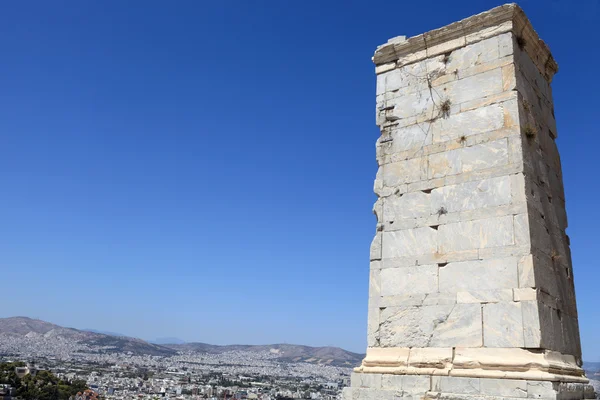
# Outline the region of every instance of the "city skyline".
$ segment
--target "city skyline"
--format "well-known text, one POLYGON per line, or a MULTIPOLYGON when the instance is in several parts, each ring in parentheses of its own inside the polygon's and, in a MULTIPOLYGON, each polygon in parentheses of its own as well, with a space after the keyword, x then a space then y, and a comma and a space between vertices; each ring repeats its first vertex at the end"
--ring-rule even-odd
MULTIPOLYGON (((5 170, 0 211, 0 259, 5 297, 0 317, 24 315, 79 329, 96 329, 149 339, 171 336, 185 340, 219 344, 293 343, 307 345, 332 345, 363 354, 366 344, 369 245, 373 235, 372 187, 375 176, 375 77, 370 59, 377 45, 396 35, 412 36, 502 4, 497 1, 439 3, 436 7, 423 3, 385 2, 388 23, 381 23, 383 7, 363 2, 348 3, 345 7, 326 2, 281 3, 273 1, 254 6, 242 1, 215 3, 181 2, 170 8, 159 2, 61 3, 62 7, 39 2, 7 5, 0 18, 4 31, 0 42, 7 60, 0 65, 5 80, 0 98, 0 127, 3 132, 0 166, 5 170)), ((600 219, 595 213, 595 149, 600 140, 595 135, 595 108, 593 66, 600 56, 590 51, 600 17, 599 2, 588 0, 571 9, 558 2, 525 1, 520 3, 543 39, 547 41, 560 67, 553 84, 562 161, 584 361, 600 361, 596 287, 600 273, 595 266, 595 231, 600 219), (584 53, 590 62, 579 62, 584 53)))

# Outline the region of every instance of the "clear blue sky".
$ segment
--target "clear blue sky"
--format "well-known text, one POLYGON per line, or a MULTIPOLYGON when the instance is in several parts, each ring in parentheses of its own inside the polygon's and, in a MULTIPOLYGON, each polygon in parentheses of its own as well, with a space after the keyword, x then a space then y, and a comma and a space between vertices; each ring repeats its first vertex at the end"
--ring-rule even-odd
MULTIPOLYGON (((0 280, 2 284, 1 316, 28 315, 71 327, 102 329, 150 339, 165 336, 219 344, 288 342, 315 345, 336 345, 360 352, 365 350, 368 277, 368 249, 375 227, 372 186, 375 173, 375 74, 370 58, 376 46, 393 36, 417 34, 502 4, 496 1, 194 1, 28 1, 3 3, 0 12, 0 280)), ((600 8, 598 0, 569 2, 525 1, 522 5, 540 34, 549 44, 561 68, 553 83, 564 172, 584 354, 588 361, 600 361, 599 323, 598 212, 598 76, 600 8)))

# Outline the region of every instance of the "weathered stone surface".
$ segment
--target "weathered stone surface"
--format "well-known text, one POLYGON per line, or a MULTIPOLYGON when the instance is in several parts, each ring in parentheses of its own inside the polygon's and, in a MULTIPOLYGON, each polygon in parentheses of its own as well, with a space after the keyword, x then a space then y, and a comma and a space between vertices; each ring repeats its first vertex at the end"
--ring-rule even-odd
POLYGON ((520 287, 536 287, 535 281, 535 277, 533 267, 533 255, 528 255, 524 256, 519 260, 518 265, 519 283, 520 287))
POLYGON ((449 292, 443 293, 445 292, 430 292, 423 300, 422 305, 433 305, 452 304, 456 304, 456 294, 449 292))
POLYGON ((433 154, 428 157, 428 176, 430 179, 491 168, 508 164, 508 150, 507 141, 505 139, 454 150, 442 153, 433 154))
POLYGON ((397 391, 397 395, 408 396, 423 394, 429 391, 431 384, 429 376, 403 375, 384 375, 382 382, 382 389, 392 389, 397 391))
POLYGON ((383 185, 389 187, 395 187, 401 184, 420 180, 425 177, 427 166, 426 160, 423 158, 416 158, 409 160, 401 161, 384 165, 383 167, 383 185))
POLYGON ((457 303, 487 303, 508 302, 512 300, 513 296, 513 291, 510 289, 501 289, 499 290, 488 290, 466 291, 457 292, 457 303))
POLYGON ((433 215, 440 212, 443 209, 449 213, 488 207, 494 207, 511 203, 511 197, 510 178, 506 176, 499 177, 446 186, 432 190, 431 197, 429 214, 433 215))
POLYGON ((495 303, 483 305, 483 325, 484 347, 524 347, 523 319, 521 308, 521 303, 495 303))
POLYGON ((477 249, 491 247, 507 246, 514 244, 513 223, 513 216, 505 216, 501 217, 454 223, 440 226, 438 232, 438 253, 448 253, 462 250, 477 249))
POLYGON ((527 381, 507 379, 480 379, 480 392, 485 395, 492 396, 500 396, 522 398, 527 398, 527 381))
POLYGON ((528 245, 531 243, 530 238, 529 223, 527 214, 520 214, 514 216, 514 239, 516 244, 521 245, 528 245))
POLYGON ((495 60, 501 57, 499 53, 499 37, 495 36, 475 43, 469 46, 463 47, 454 51, 450 54, 447 69, 452 71, 456 69, 460 71, 477 65, 495 60))
POLYGON ((450 313, 455 305, 438 305, 436 306, 406 307, 389 307, 381 312, 380 337, 380 342, 382 347, 428 347, 433 333, 437 326, 447 320, 450 313))
POLYGON ((430 195, 422 192, 421 190, 417 192, 407 193, 400 196, 393 195, 386 198, 383 204, 383 222, 396 221, 403 219, 420 218, 431 216, 430 195))
POLYGON ((438 119, 432 126, 432 134, 434 142, 441 142, 459 139, 474 135, 499 129, 504 126, 504 114, 503 107, 498 104, 493 104, 486 107, 478 108, 468 111, 452 115, 447 118, 438 119))
POLYGON ((381 345, 385 347, 446 347, 450 346, 473 347, 478 347, 482 345, 482 330, 480 306, 476 304, 443 305, 412 307, 388 307, 381 314, 380 339, 381 345))
POLYGON ((447 393, 462 394, 480 394, 480 379, 478 378, 457 377, 441 376, 434 376, 432 379, 432 391, 435 392, 447 393))
POLYGON ((428 227, 412 229, 407 230, 387 232, 383 232, 383 239, 382 256, 385 258, 404 257, 414 255, 435 253, 437 249, 437 237, 438 231, 428 227))
POLYGON ((418 399, 496 400, 526 398, 560 399, 587 397, 583 374, 577 364, 581 355, 569 244, 565 231, 567 224, 561 166, 555 139, 557 135, 550 82, 557 67, 551 55, 516 5, 507 5, 416 37, 395 39, 378 48, 374 60, 377 65, 377 123, 382 131, 376 147, 379 168, 373 188, 378 197, 373 209, 377 219, 377 231, 371 247, 371 260, 367 357, 357 372, 372 372, 369 377, 352 377, 353 388, 343 393, 345 400, 418 399), (535 137, 527 137, 528 126, 535 129, 535 137), (567 385, 565 381, 581 382, 567 385))
POLYGON ((450 292, 474 292, 489 291, 501 289, 510 289, 518 286, 517 265, 517 260, 514 256, 509 258, 448 263, 445 267, 440 268, 439 275, 439 286, 441 291, 450 292))
POLYGON ((503 91, 502 82, 502 73, 501 69, 496 69, 448 83, 440 88, 445 97, 451 100, 453 104, 457 104, 492 95, 503 91))
MULTIPOLYGON (((360 399, 374 400, 380 398, 388 399, 391 393, 395 393, 392 398, 396 399, 431 400, 435 399, 458 400, 512 400, 526 398, 532 398, 546 400, 573 400, 592 399, 596 398, 592 385, 579 383, 563 383, 548 381, 508 379, 480 378, 445 376, 390 375, 384 374, 381 379, 381 388, 355 387, 343 389, 342 396, 343 400, 360 399)), ((353 377, 352 382, 358 381, 353 377)))
POLYGON ((371 374, 355 373, 351 373, 351 387, 378 389, 382 388, 382 374, 371 374))
POLYGON ((382 254, 382 235, 381 233, 377 233, 372 241, 370 248, 370 259, 371 261, 376 260, 381 260, 382 254))
POLYGON ((537 293, 536 289, 532 288, 517 288, 513 289, 513 300, 516 301, 521 301, 536 300, 537 298, 537 293))
POLYGON ((431 293, 437 291, 438 285, 438 265, 418 265, 420 266, 393 268, 385 269, 381 271, 381 295, 386 296, 401 295, 421 293, 431 293))
POLYGON ((433 347, 478 347, 482 346, 482 330, 481 309, 479 304, 456 304, 445 320, 438 321, 434 328, 429 345, 433 347))
POLYGON ((430 131, 431 123, 426 122, 421 124, 415 124, 397 129, 392 130, 391 135, 392 140, 390 145, 386 151, 388 154, 398 152, 409 150, 418 150, 423 148, 423 147, 432 143, 433 135, 430 131))

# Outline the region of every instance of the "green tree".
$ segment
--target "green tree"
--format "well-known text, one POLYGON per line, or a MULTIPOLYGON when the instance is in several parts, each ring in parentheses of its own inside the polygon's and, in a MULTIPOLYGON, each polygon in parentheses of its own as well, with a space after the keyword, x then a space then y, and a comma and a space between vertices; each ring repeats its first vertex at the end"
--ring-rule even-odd
POLYGON ((15 367, 25 366, 25 363, 18 363, 0 363, 0 383, 8 384, 16 388, 18 396, 25 400, 68 400, 70 396, 74 395, 78 392, 82 392, 88 389, 86 382, 83 380, 76 380, 69 382, 61 380, 49 371, 39 371, 35 376, 30 374, 26 375, 20 380, 15 372, 15 367))

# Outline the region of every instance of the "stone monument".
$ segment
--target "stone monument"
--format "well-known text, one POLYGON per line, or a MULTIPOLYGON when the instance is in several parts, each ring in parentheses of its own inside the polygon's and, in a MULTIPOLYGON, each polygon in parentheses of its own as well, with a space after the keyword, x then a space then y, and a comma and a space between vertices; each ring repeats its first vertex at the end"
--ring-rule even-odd
POLYGON ((560 159, 555 141, 557 134, 550 83, 558 67, 545 43, 541 41, 520 7, 510 3, 418 36, 394 38, 378 48, 373 58, 377 75, 377 121, 382 133, 376 144, 379 168, 375 182, 377 229, 371 248, 367 355, 352 375, 351 387, 343 390, 344 400, 443 399, 582 399, 595 398, 581 367, 581 352, 565 206, 560 159))

